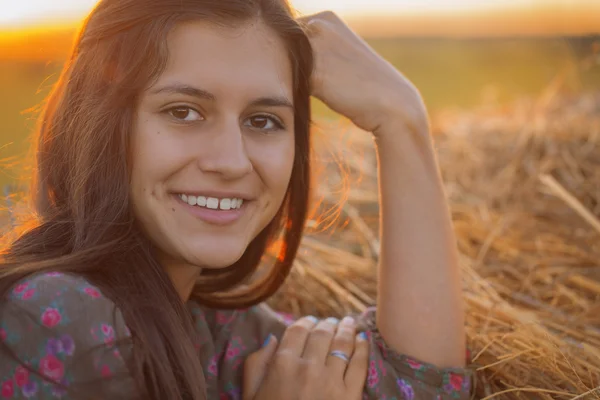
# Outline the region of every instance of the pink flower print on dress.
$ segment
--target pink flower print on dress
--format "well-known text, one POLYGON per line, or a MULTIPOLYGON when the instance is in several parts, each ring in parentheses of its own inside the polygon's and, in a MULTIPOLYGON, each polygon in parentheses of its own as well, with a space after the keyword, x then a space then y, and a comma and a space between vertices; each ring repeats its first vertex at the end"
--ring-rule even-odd
POLYGON ((5 329, 1 328, 0 329, 0 340, 5 341, 7 337, 7 333, 5 329))
POLYGON ((90 287, 86 287, 84 290, 84 294, 85 293, 91 297, 93 298, 97 298, 101 297, 101 295, 99 291, 94 288, 90 287))
POLYGON ((22 296, 22 300, 27 300, 31 299, 34 295, 35 293, 35 289, 28 289, 28 290, 24 292, 22 296))
POLYGON ((406 362, 413 370, 417 370, 420 371, 424 369, 424 365, 418 362, 413 359, 407 358, 406 362))
POLYGON ((107 378, 112 376, 112 372, 109 367, 110 366, 104 365, 103 366, 101 370, 101 373, 102 377, 107 378))
POLYGON ((42 315, 41 319, 43 325, 49 328, 51 328, 57 325, 61 321, 62 317, 60 313, 57 309, 53 308, 47 308, 42 315))
POLYGON ((210 376, 216 377, 218 373, 217 361, 217 357, 216 355, 212 357, 209 363, 207 370, 210 376))
POLYGON ((372 360, 369 367, 367 380, 367 384, 369 388, 374 388, 379 382, 379 376, 376 367, 375 361, 373 360, 372 360))
POLYGON ((101 330, 104 336, 104 343, 108 344, 109 343, 113 342, 115 337, 114 329, 111 325, 103 324, 101 326, 101 330))
POLYGON ((29 380, 29 370, 28 370, 24 367, 20 365, 16 368, 15 372, 14 379, 15 382, 18 387, 23 387, 29 380))
POLYGON ((449 375, 451 388, 452 387, 455 391, 459 391, 462 389, 463 385, 463 381, 464 379, 462 375, 450 373, 449 375))
POLYGON ((225 312, 220 311, 216 312, 216 318, 217 324, 221 325, 225 325, 231 321, 232 317, 231 312, 225 312))
POLYGON ((11 379, 4 382, 1 387, 0 394, 1 394, 3 398, 8 399, 12 398, 14 394, 14 387, 13 380, 11 379))
POLYGON ((56 382, 60 382, 64 375, 64 365, 56 356, 52 355, 48 355, 40 360, 40 365, 39 372, 46 377, 56 382))
POLYGON ((13 294, 20 294, 24 292, 27 288, 28 286, 28 282, 26 282, 16 286, 13 290, 13 294))
POLYGON ((225 358, 228 361, 230 361, 236 358, 240 353, 240 349, 234 347, 230 344, 226 351, 225 358))

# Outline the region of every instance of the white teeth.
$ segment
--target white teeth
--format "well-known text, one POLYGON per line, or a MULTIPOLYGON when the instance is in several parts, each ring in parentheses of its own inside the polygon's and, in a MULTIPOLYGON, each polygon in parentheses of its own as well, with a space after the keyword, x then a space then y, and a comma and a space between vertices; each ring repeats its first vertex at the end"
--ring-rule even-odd
POLYGON ((218 209, 219 207, 219 200, 216 198, 209 197, 208 199, 207 197, 207 202, 206 207, 210 209, 218 209))
POLYGON ((232 207, 232 200, 230 199, 222 199, 220 202, 220 209, 223 210, 229 210, 234 207, 232 207))
POLYGON ((179 196, 183 201, 192 206, 197 206, 204 207, 215 210, 219 209, 225 211, 229 210, 233 210, 241 208, 243 201, 242 199, 234 198, 224 198, 220 199, 211 197, 200 196, 196 196, 183 194, 179 194, 179 196))

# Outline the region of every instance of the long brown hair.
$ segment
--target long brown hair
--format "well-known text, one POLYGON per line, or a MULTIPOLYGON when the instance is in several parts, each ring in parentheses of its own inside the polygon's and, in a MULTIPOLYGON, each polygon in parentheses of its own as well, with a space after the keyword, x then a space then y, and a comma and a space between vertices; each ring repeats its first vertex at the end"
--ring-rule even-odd
MULTIPOLYGON (((33 195, 37 217, 33 224, 4 249, 0 263, 0 297, 4 303, 9 289, 19 280, 36 272, 57 271, 79 274, 99 287, 116 304, 132 333, 133 354, 127 365, 141 397, 147 399, 204 399, 205 395, 202 368, 193 347, 193 327, 184 305, 155 256, 153 246, 136 225, 129 197, 129 136, 139 95, 164 71, 168 59, 167 36, 176 24, 192 20, 203 20, 230 26, 257 19, 269 26, 286 45, 293 69, 295 116, 295 158, 287 195, 277 216, 252 242, 240 260, 230 267, 204 273, 194 288, 192 298, 202 304, 214 308, 243 308, 259 303, 274 293, 288 275, 299 245, 308 209, 310 100, 310 77, 313 66, 312 49, 303 29, 284 0, 101 0, 85 21, 59 79, 48 98, 39 122, 33 195), (269 246, 281 236, 281 251, 274 264, 260 279, 250 280, 269 246), (250 282, 240 289, 240 282, 250 282)), ((10 354, 10 349, 4 345, 0 350, 10 354)))

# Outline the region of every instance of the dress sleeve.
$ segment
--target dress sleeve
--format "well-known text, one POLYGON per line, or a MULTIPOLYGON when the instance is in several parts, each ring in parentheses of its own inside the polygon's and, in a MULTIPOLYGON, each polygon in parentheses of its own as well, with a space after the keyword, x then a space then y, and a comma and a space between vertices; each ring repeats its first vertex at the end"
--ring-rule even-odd
POLYGON ((13 399, 95 399, 120 398, 133 386, 125 368, 124 356, 125 348, 117 345, 117 339, 125 338, 130 335, 122 316, 109 299, 103 296, 99 290, 80 277, 58 273, 48 273, 34 276, 20 282, 4 297, 0 317, 0 338, 3 343, 0 361, 0 398, 13 399))
MULTIPOLYGON (((360 329, 365 331, 370 344, 369 366, 368 375, 363 394, 363 400, 431 400, 470 399, 472 373, 469 368, 451 368, 443 369, 398 353, 391 349, 380 335, 375 323, 376 308, 372 308, 356 318, 360 329)), ((219 365, 223 380, 221 382, 222 395, 227 393, 226 387, 235 388, 241 381, 241 362, 246 356, 260 348, 264 341, 271 333, 280 339, 285 329, 294 321, 289 315, 277 313, 263 304, 245 311, 227 312, 216 312, 215 320, 218 332, 216 336, 222 338, 220 348, 221 358, 219 365)))
POLYGON ((435 366, 396 352, 390 348, 380 334, 376 326, 376 308, 370 308, 364 314, 360 316, 359 321, 366 329, 367 336, 370 342, 370 350, 368 376, 364 391, 363 399, 373 399, 389 400, 393 399, 416 400, 432 400, 469 399, 471 391, 472 372, 471 368, 439 368, 435 366))

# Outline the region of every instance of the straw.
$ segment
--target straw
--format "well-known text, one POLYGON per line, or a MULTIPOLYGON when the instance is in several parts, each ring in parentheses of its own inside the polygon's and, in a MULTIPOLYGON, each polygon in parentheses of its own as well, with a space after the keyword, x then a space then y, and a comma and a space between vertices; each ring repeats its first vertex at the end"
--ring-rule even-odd
MULTIPOLYGON (((523 99, 497 110, 475 110, 445 114, 431 121, 438 157, 449 198, 459 248, 467 315, 467 336, 477 372, 473 398, 497 399, 600 399, 600 220, 600 93, 571 96, 553 94, 539 101, 523 99)), ((298 254, 298 265, 284 286, 270 302, 276 309, 301 315, 339 316, 349 312, 358 312, 375 303, 377 289, 377 261, 379 237, 375 151, 367 133, 344 126, 340 126, 346 143, 338 151, 339 135, 332 133, 331 143, 319 136, 315 159, 319 161, 315 202, 317 211, 298 254), (319 219, 319 215, 338 215, 337 220, 319 219)))

